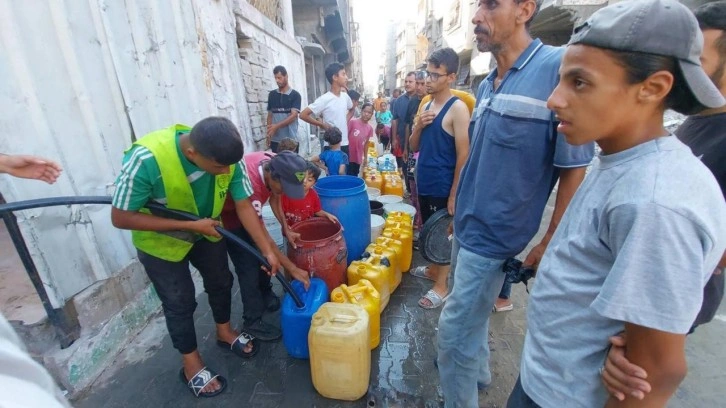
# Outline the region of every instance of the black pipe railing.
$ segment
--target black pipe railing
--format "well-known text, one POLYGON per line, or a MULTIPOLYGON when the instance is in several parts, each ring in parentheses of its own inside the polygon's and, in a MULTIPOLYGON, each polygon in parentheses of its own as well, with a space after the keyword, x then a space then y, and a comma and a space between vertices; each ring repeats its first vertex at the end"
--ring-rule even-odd
MULTIPOLYGON (((53 308, 50 299, 18 226, 14 212, 36 208, 67 205, 111 204, 111 197, 104 196, 55 197, 7 203, 0 195, 0 215, 5 223, 14 245, 32 283, 40 298, 47 315, 57 334, 62 348, 68 348, 79 336, 79 327, 68 319, 63 310, 53 308)), ((260 254, 257 250, 230 232, 220 227, 216 227, 216 229, 224 238, 247 251, 257 258, 264 267, 269 270, 271 266, 265 257, 260 254)), ((193 221, 198 220, 198 216, 181 211, 169 209, 160 204, 150 203, 145 206, 154 212, 158 211, 177 218, 193 221)), ((281 274, 275 274, 276 277, 286 292, 290 294, 297 307, 303 307, 304 303, 281 274)))

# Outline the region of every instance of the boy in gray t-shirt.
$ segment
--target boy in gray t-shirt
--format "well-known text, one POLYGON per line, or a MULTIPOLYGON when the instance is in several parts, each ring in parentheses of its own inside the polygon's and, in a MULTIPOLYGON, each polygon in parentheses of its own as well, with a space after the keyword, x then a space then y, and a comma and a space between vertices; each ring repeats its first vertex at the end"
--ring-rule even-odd
POLYGON ((596 141, 603 151, 570 203, 542 259, 529 304, 527 330, 519 379, 510 397, 507 407, 591 407, 614 406, 598 376, 606 356, 608 337, 625 330, 628 340, 628 359, 648 371, 652 390, 643 401, 624 401, 639 406, 664 406, 686 374, 684 339, 701 306, 703 287, 726 249, 726 204, 712 173, 679 141, 664 129, 662 119, 666 107, 687 114, 726 103, 700 67, 700 29, 689 9, 674 0, 646 0, 617 3, 597 12, 574 33, 562 61, 559 84, 547 103, 561 121, 558 128, 572 145, 596 141))

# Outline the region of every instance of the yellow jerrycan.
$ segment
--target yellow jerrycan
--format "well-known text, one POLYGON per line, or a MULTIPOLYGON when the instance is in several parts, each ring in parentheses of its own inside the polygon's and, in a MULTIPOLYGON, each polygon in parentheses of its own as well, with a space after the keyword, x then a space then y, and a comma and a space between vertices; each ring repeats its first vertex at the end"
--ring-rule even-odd
POLYGON ((381 173, 375 172, 371 172, 366 175, 365 182, 368 187, 376 188, 380 190, 381 191, 383 191, 383 179, 380 174, 381 173))
POLYGON ((389 224, 393 224, 398 223, 402 224, 402 228, 406 228, 412 232, 413 228, 413 221, 411 216, 407 213, 398 211, 395 211, 388 214, 386 220, 387 222, 386 227, 389 224))
POLYGON ((308 337, 310 352, 310 365, 313 384, 318 393, 327 398, 341 400, 354 401, 364 396, 368 390, 371 365, 371 353, 369 345, 369 319, 368 314, 362 307, 352 304, 327 302, 323 304, 313 316, 308 337))
POLYGON ((383 231, 382 236, 378 238, 376 242, 381 239, 390 239, 394 241, 400 241, 401 245, 401 254, 398 259, 402 272, 408 272, 411 268, 413 248, 413 238, 409 231, 394 226, 387 228, 383 231))
POLYGON ((378 255, 372 255, 364 260, 353 261, 347 270, 348 285, 355 285, 362 279, 368 280, 375 288, 378 292, 380 297, 380 309, 382 313, 389 301, 391 292, 390 287, 390 280, 389 276, 390 270, 390 264, 389 260, 378 255))
POLYGON ((383 194, 390 195, 395 195, 403 198, 403 186, 402 181, 397 174, 387 174, 384 178, 383 194))
POLYGON ((371 255, 375 255, 389 259, 390 271, 388 275, 389 279, 389 285, 391 294, 396 290, 400 283, 402 278, 399 259, 398 251, 394 248, 378 244, 374 242, 368 245, 363 253, 362 258, 364 259, 371 255))
POLYGON ((362 307, 369 314, 370 350, 376 348, 380 342, 380 295, 371 282, 365 279, 361 279, 355 285, 349 286, 344 284, 334 289, 331 294, 331 301, 337 303, 345 303, 356 304, 362 307))

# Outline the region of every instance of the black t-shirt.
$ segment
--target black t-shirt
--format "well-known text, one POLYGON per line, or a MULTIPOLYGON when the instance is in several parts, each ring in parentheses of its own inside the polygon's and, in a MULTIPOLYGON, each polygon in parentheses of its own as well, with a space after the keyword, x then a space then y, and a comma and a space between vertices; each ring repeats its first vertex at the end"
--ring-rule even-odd
POLYGON ((293 108, 300 111, 301 107, 301 95, 296 90, 292 89, 287 94, 279 92, 279 89, 272 89, 268 95, 268 103, 267 110, 273 113, 282 113, 289 115, 293 108))
POLYGON ((694 154, 701 159, 704 164, 713 173, 719 184, 726 199, 726 112, 705 116, 692 116, 686 119, 680 127, 675 132, 676 136, 685 144, 690 147, 694 154))
MULTIPOLYGON (((281 93, 277 88, 268 93, 268 105, 267 109, 272 115, 272 123, 275 124, 282 122, 288 117, 293 109, 300 111, 301 107, 301 95, 293 89, 290 89, 288 93, 281 93)), ((295 120, 287 126, 279 129, 278 129, 271 139, 274 142, 279 142, 286 138, 297 139, 298 127, 298 122, 295 120)))
POLYGON ((407 127, 413 126, 413 121, 416 114, 419 106, 422 99, 418 96, 414 96, 409 99, 409 101, 405 118, 405 123, 407 127))
MULTIPOLYGON (((726 198, 726 112, 707 116, 691 116, 674 132, 682 142, 691 148, 692 152, 709 168, 714 175, 726 198)), ((724 295, 724 274, 711 276, 704 288, 704 295, 702 307, 694 323, 694 327, 711 321, 714 317, 724 295)))

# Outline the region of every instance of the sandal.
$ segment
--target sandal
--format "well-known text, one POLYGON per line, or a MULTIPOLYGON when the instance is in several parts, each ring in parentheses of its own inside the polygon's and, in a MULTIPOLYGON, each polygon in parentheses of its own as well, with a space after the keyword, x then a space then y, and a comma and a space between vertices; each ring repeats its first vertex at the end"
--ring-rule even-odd
POLYGON ((221 340, 217 340, 217 345, 223 348, 227 348, 235 354, 243 358, 250 358, 257 354, 259 347, 259 345, 256 338, 253 336, 244 332, 242 332, 233 342, 232 344, 225 342, 221 340), (251 352, 245 352, 244 350, 247 344, 251 344, 253 348, 251 352))
POLYGON ((409 274, 413 276, 434 281, 436 280, 426 275, 426 271, 428 268, 428 266, 418 266, 408 272, 410 273, 409 274))
POLYGON ((198 373, 193 376, 191 380, 187 380, 184 372, 184 368, 182 367, 179 374, 182 383, 186 384, 190 391, 197 397, 210 398, 218 395, 226 389, 227 383, 226 379, 205 367, 201 369, 198 373), (210 392, 204 392, 202 390, 215 379, 220 383, 220 387, 218 390, 210 392))
POLYGON ((431 289, 420 299, 418 303, 421 308, 428 309, 434 309, 439 307, 445 302, 449 295, 442 297, 435 291, 431 289), (424 299, 429 300, 430 304, 425 303, 424 299))
POLYGON ((512 311, 514 307, 513 308, 513 304, 510 303, 509 305, 498 308, 496 305, 496 303, 493 307, 492 312, 495 313, 508 311, 512 311))

